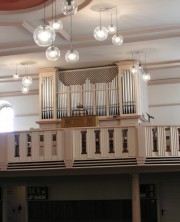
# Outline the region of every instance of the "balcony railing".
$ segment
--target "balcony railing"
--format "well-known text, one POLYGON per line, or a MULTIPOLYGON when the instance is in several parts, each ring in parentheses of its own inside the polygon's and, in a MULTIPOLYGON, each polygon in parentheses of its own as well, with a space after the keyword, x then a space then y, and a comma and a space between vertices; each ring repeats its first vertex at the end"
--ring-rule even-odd
POLYGON ((1 170, 23 170, 50 169, 73 168, 107 167, 117 167, 141 165, 149 165, 180 164, 180 127, 176 126, 168 126, 136 125, 138 126, 108 127, 70 128, 65 128, 49 130, 42 129, 19 132, 4 133, 0 135, 0 164, 1 170))

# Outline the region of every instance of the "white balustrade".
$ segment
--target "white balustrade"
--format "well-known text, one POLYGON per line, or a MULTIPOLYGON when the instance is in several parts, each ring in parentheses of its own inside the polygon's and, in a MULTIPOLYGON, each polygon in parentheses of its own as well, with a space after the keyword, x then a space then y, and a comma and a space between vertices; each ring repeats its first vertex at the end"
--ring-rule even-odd
POLYGON ((147 126, 143 127, 145 131, 145 135, 144 140, 146 152, 145 156, 148 157, 176 157, 180 156, 180 127, 176 126, 147 126))
POLYGON ((132 158, 137 159, 137 163, 141 165, 148 162, 144 162, 149 159, 155 162, 154 158, 168 158, 173 160, 175 165, 175 158, 180 157, 180 127, 176 126, 164 126, 138 125, 140 126, 107 127, 109 126, 98 127, 57 129, 51 130, 42 129, 19 132, 13 132, 4 134, 0 134, 0 156, 2 157, 0 160, 1 169, 6 168, 7 163, 24 163, 50 161, 50 162, 57 161, 61 161, 65 163, 66 167, 73 167, 74 161, 97 160, 114 160, 119 159, 123 160, 132 158))
POLYGON ((9 133, 8 136, 8 162, 29 162, 44 161, 48 161, 63 160, 63 131, 61 130, 39 130, 35 131, 31 131, 17 132, 9 133), (31 140, 30 143, 27 139, 27 135, 30 135, 31 140), (18 139, 16 140, 15 138, 17 135, 18 139))
POLYGON ((136 157, 137 142, 136 133, 136 127, 101 127, 102 128, 96 127, 98 128, 89 128, 83 129, 85 128, 79 128, 73 129, 73 142, 74 160, 100 159, 126 158, 129 158, 136 157), (109 131, 113 131, 113 137, 111 143, 112 143, 110 146, 110 142, 109 131), (83 144, 82 137, 82 132, 86 133, 86 142, 85 140, 83 144), (99 131, 99 138, 96 137, 96 131, 99 131), (124 129, 128 135, 123 135, 124 129), (99 143, 99 145, 96 144, 99 143), (82 151, 85 150, 85 152, 82 151))

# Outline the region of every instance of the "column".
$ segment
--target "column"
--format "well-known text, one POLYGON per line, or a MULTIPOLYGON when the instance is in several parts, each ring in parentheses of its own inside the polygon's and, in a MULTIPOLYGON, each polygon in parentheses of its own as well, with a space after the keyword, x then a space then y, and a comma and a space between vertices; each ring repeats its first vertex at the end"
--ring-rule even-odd
POLYGON ((132 222, 141 222, 141 216, 140 199, 139 182, 139 175, 137 174, 133 174, 132 177, 132 222))

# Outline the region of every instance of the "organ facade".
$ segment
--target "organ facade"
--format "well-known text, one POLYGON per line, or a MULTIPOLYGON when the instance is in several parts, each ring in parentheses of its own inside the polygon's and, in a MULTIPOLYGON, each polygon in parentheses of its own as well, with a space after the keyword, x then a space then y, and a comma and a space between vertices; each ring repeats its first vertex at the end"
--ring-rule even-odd
POLYGON ((99 117, 100 123, 104 120, 114 118, 114 123, 123 124, 131 119, 131 122, 137 123, 142 121, 148 111, 147 92, 147 82, 142 77, 142 73, 141 69, 137 69, 137 73, 134 75, 131 71, 134 61, 125 61, 111 66, 91 68, 65 71, 54 68, 49 70, 49 68, 40 70, 39 78, 40 90, 40 120, 39 122, 41 126, 48 120, 49 123, 55 121, 60 125, 60 120, 63 118, 78 115, 80 108, 84 115, 94 115, 99 117))

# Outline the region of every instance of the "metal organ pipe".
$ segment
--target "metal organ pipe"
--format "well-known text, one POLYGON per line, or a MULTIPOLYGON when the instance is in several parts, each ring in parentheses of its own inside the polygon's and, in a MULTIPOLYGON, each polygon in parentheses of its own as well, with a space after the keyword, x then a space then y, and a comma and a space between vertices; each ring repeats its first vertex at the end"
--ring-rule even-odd
POLYGON ((134 90, 134 80, 132 75, 130 71, 131 70, 125 70, 122 78, 122 92, 123 96, 122 94, 123 102, 123 114, 130 114, 135 112, 135 108, 134 103, 135 105, 134 90))

